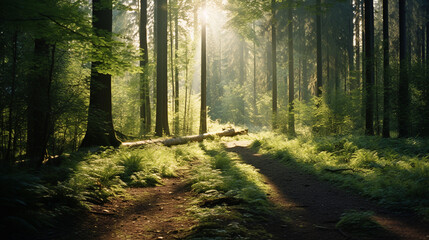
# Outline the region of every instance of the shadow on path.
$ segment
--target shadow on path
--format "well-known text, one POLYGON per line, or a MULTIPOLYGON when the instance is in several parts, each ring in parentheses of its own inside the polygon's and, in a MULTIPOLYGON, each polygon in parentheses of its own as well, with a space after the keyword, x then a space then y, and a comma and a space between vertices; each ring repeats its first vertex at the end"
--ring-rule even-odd
POLYGON ((380 232, 373 236, 370 233, 366 239, 429 239, 429 231, 422 226, 413 215, 395 215, 386 210, 374 203, 365 199, 359 195, 339 189, 333 186, 328 182, 319 179, 292 166, 289 166, 267 156, 261 155, 248 148, 250 141, 226 142, 226 149, 239 155, 245 163, 252 165, 265 177, 267 183, 270 185, 274 192, 269 199, 275 204, 283 207, 291 219, 290 223, 287 227, 289 231, 284 237, 290 239, 351 239, 334 227, 339 220, 341 214, 349 210, 366 211, 371 211, 375 212, 375 218, 387 231, 380 232))

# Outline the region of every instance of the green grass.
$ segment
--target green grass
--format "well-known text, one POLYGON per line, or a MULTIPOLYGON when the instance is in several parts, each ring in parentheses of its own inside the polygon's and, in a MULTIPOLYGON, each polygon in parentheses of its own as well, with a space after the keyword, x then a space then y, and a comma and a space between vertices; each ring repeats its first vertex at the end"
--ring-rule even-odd
POLYGON ((353 235, 354 237, 358 237, 360 239, 364 239, 371 236, 373 237, 377 234, 381 233, 384 229, 373 219, 373 213, 366 211, 361 212, 359 211, 349 211, 342 214, 340 221, 336 224, 336 228, 346 232, 353 235))
POLYGON ((192 207, 188 209, 192 216, 198 219, 199 223, 188 237, 188 239, 268 239, 272 237, 261 225, 269 219, 273 217, 272 209, 266 197, 269 190, 263 182, 260 174, 251 166, 242 162, 237 154, 226 152, 222 144, 216 141, 206 141, 200 144, 202 151, 199 156, 199 163, 194 165, 192 177, 189 183, 193 191, 197 193, 197 196, 193 203, 192 207))
POLYGON ((107 148, 95 154, 80 152, 62 156, 60 166, 45 165, 37 172, 27 169, 3 169, 0 175, 0 205, 5 209, 0 220, 0 230, 15 235, 20 234, 35 234, 42 228, 51 226, 61 218, 66 218, 80 213, 87 210, 91 204, 100 204, 114 198, 121 197, 126 195, 125 187, 144 187, 162 184, 162 178, 169 177, 175 177, 177 173, 191 158, 193 150, 185 146, 167 148, 162 146, 149 146, 142 149, 115 149, 107 148))
POLYGON ((421 139, 385 139, 377 137, 356 136, 326 137, 313 137, 306 136, 288 140, 286 136, 269 133, 262 133, 253 136, 252 147, 261 153, 270 155, 274 158, 287 164, 292 164, 328 180, 332 181, 345 188, 353 189, 369 198, 374 199, 384 206, 399 210, 413 209, 425 218, 429 220, 429 140, 421 139))

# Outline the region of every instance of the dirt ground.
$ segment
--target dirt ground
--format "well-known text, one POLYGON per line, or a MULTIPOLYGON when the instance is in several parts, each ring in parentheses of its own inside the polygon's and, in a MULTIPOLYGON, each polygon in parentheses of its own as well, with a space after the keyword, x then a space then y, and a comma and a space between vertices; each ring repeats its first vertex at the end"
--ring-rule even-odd
MULTIPOLYGON (((251 142, 245 141, 236 141, 225 144, 228 151, 237 153, 245 162, 254 166, 264 176, 266 184, 271 187, 272 192, 268 197, 271 202, 278 207, 277 216, 265 225, 268 232, 272 233, 274 239, 331 239, 360 239, 334 228, 341 215, 347 210, 374 211, 376 221, 384 227, 386 231, 369 234, 365 239, 424 239, 429 240, 429 226, 423 224, 411 213, 393 213, 358 195, 337 188, 328 182, 322 181, 313 176, 262 155, 254 153, 248 146, 251 142), (286 225, 284 219, 288 219, 286 225)), ((118 200, 99 206, 94 206, 89 216, 83 216, 84 221, 77 225, 72 232, 66 236, 62 235, 60 239, 98 239, 102 240, 119 239, 184 239, 197 223, 191 217, 187 216, 186 210, 190 205, 193 194, 186 184, 186 180, 189 175, 189 170, 185 170, 177 178, 165 179, 164 185, 151 188, 133 188, 127 189, 131 198, 127 200, 118 200)))
POLYGON ((314 176, 264 156, 255 153, 248 148, 251 142, 246 141, 232 142, 225 144, 228 150, 238 153, 241 157, 243 161, 256 167, 263 176, 274 191, 270 198, 273 203, 282 207, 291 220, 287 226, 283 226, 283 231, 279 231, 281 228, 273 226, 273 229, 279 239, 355 239, 347 233, 337 230, 335 226, 342 214, 348 210, 367 211, 373 211, 375 214, 375 220, 387 231, 370 234, 365 238, 372 239, 429 239, 429 224, 420 223, 416 216, 411 213, 393 213, 362 197, 357 195, 335 187, 329 182, 319 180, 314 176))

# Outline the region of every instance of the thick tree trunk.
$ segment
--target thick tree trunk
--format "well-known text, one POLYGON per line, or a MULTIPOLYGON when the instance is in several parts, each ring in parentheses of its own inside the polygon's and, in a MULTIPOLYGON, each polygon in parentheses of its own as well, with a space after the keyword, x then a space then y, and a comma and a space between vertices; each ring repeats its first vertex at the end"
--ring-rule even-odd
POLYGON ((383 104, 383 122, 382 135, 385 139, 390 137, 390 67, 389 60, 390 62, 389 55, 389 25, 388 4, 388 0, 383 0, 383 79, 384 95, 383 104))
POLYGON ((140 41, 140 47, 143 52, 142 60, 140 62, 140 67, 142 67, 144 72, 140 74, 140 120, 141 118, 140 125, 140 133, 141 135, 149 133, 151 130, 151 116, 150 99, 149 88, 148 67, 147 69, 148 61, 148 55, 147 32, 147 0, 140 0, 140 27, 139 31, 140 41))
POLYGON ((196 142, 196 141, 200 142, 208 138, 212 138, 216 136, 220 137, 229 136, 243 135, 248 133, 247 129, 239 131, 235 131, 235 129, 230 129, 224 131, 218 132, 214 132, 206 133, 198 135, 187 136, 174 138, 155 140, 147 140, 135 142, 125 142, 121 145, 127 147, 139 147, 151 144, 162 144, 166 146, 169 146, 185 144, 189 142, 196 142))
POLYGON ((35 167, 39 167, 41 165, 46 153, 46 144, 48 136, 47 135, 48 132, 46 128, 50 119, 49 104, 49 61, 49 46, 44 39, 35 39, 34 52, 35 56, 34 63, 33 75, 31 78, 28 91, 27 128, 27 157, 30 161, 30 164, 35 167))
POLYGON ((398 102, 398 127, 399 137, 409 137, 409 103, 410 99, 409 92, 409 85, 407 73, 408 63, 407 43, 406 30, 406 0, 399 0, 399 27, 400 49, 400 77, 399 81, 398 102))
MULTIPOLYGON (((100 62, 93 62, 91 66, 90 97, 88 116, 87 130, 84 138, 81 144, 81 147, 99 146, 119 146, 120 142, 115 135, 112 118, 112 107, 111 84, 111 75, 98 73, 96 69, 100 62)), ((92 6, 93 8, 93 27, 96 34, 100 34, 98 30, 103 30, 108 33, 112 33, 112 0, 93 0, 92 6)))
POLYGON ((157 23, 157 56, 157 67, 156 65, 157 73, 157 92, 156 115, 156 125, 155 132, 156 136, 161 136, 165 134, 170 135, 169 127, 168 122, 168 111, 167 76, 167 21, 168 23, 167 14, 167 0, 157 0, 155 4, 156 6, 157 17, 155 22, 157 23))
POLYGON ((374 135, 373 119, 374 111, 374 15, 373 0, 365 0, 365 84, 365 135, 374 135))

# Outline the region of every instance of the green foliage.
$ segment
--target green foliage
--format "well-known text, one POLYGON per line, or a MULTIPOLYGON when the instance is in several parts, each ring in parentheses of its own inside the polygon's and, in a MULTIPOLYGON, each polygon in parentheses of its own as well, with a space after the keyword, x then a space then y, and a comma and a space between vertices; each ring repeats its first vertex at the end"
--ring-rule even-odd
POLYGON ((342 214, 340 221, 335 226, 340 229, 349 233, 353 233, 357 236, 363 236, 374 235, 374 230, 380 229, 382 227, 372 219, 373 213, 371 212, 366 212, 350 211, 342 214))
POLYGON ((268 189, 263 183, 262 179, 253 166, 243 163, 236 154, 225 152, 221 143, 205 141, 200 147, 206 152, 200 158, 200 163, 193 168, 193 177, 190 179, 191 189, 199 194, 194 204, 189 210, 199 221, 199 225, 188 238, 192 239, 234 239, 238 238, 251 239, 264 239, 271 236, 258 224, 272 215, 266 196, 268 189))
POLYGON ((423 139, 384 139, 376 137, 354 136, 332 137, 299 137, 289 141, 285 136, 268 133, 262 133, 252 137, 259 139, 253 142, 253 147, 263 153, 269 154, 283 162, 299 166, 308 171, 321 176, 326 179, 333 181, 344 187, 353 189, 369 197, 377 200, 385 206, 397 209, 413 209, 427 218, 427 209, 429 205, 429 189, 427 188, 429 179, 428 141, 423 139))
POLYGON ((35 234, 38 228, 49 223, 50 225, 49 216, 44 215, 47 213, 44 205, 42 202, 44 197, 49 195, 48 193, 48 189, 40 183, 40 179, 33 175, 22 171, 18 172, 9 170, 5 172, 3 170, 0 175, 0 206, 2 206, 2 217, 0 217, 0 226, 1 232, 6 234, 6 236, 13 233, 18 235, 31 233, 35 234))
POLYGON ((125 188, 129 186, 138 187, 154 186, 162 183, 162 177, 174 177, 184 161, 192 160, 200 152, 193 147, 183 146, 169 148, 161 146, 150 146, 143 149, 118 149, 106 148, 96 154, 90 154, 79 152, 61 157, 61 165, 57 166, 44 165, 38 173, 20 171, 13 169, 4 169, 0 175, 0 205, 3 211, 2 217, 0 217, 0 229, 7 234, 21 234, 25 236, 35 234, 43 227, 54 225, 56 218, 67 215, 71 215, 79 213, 86 209, 90 208, 91 204, 98 204, 108 201, 112 198, 126 196, 125 188))

